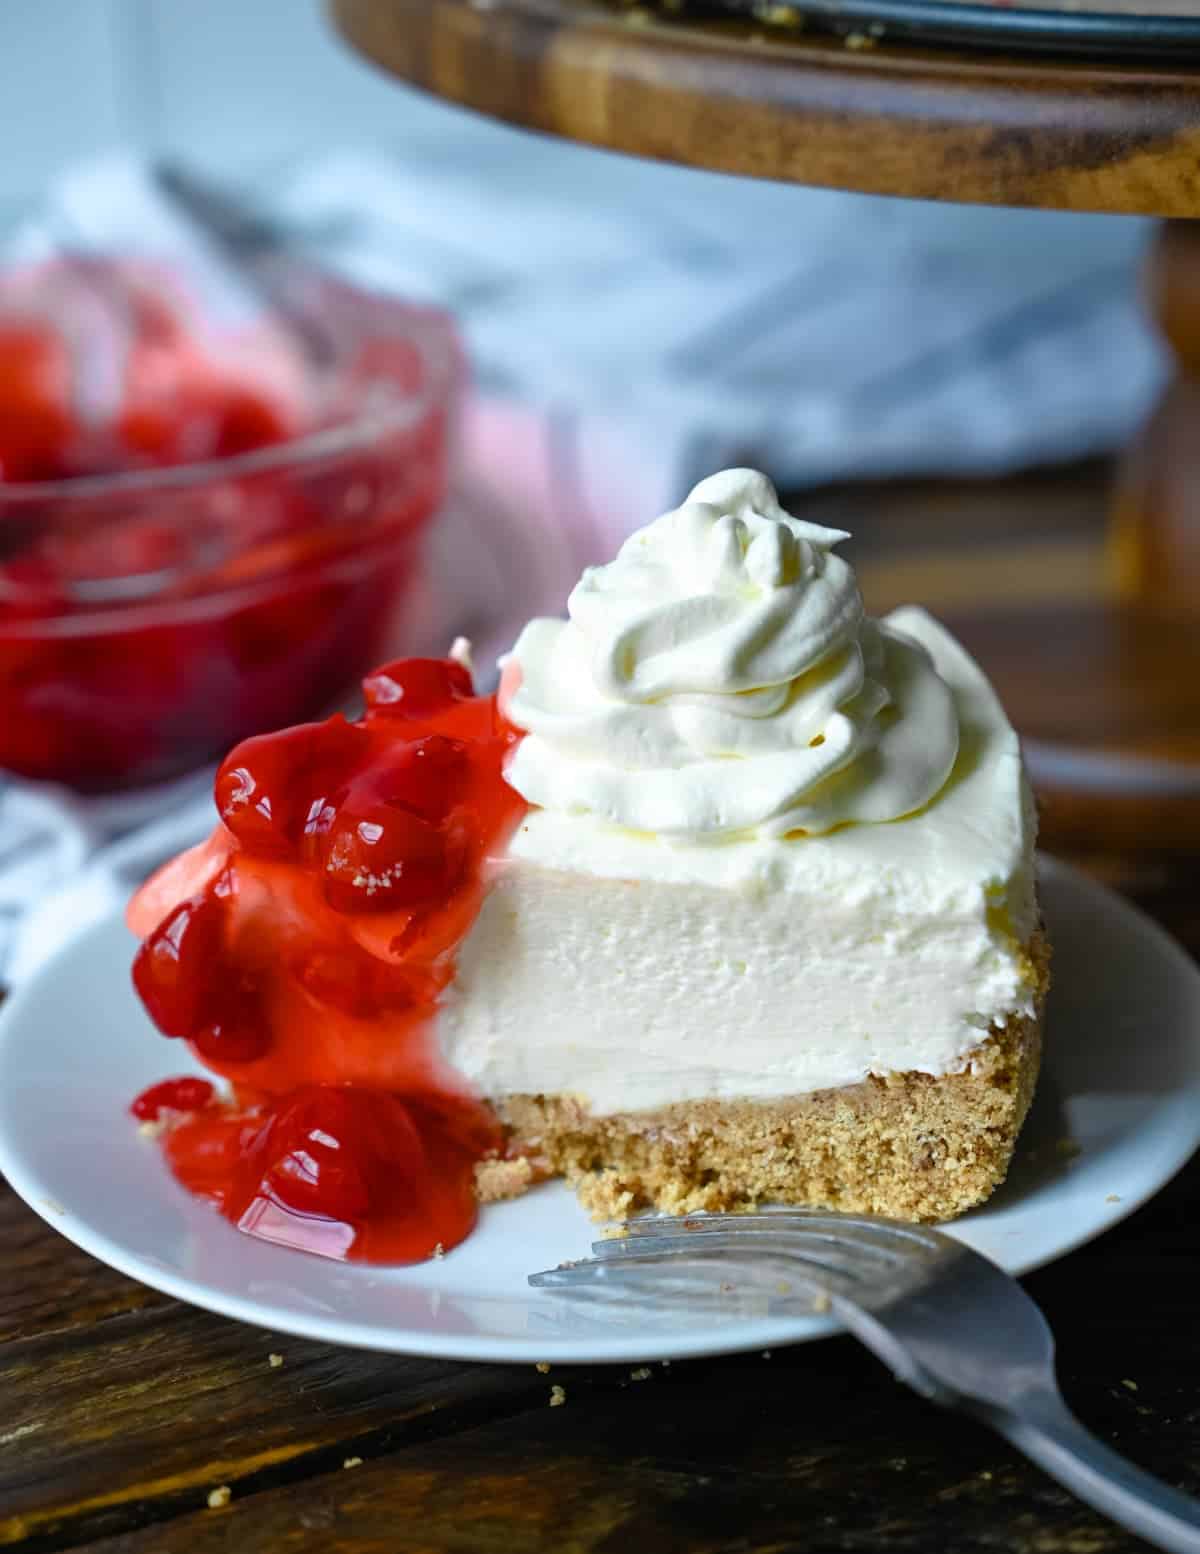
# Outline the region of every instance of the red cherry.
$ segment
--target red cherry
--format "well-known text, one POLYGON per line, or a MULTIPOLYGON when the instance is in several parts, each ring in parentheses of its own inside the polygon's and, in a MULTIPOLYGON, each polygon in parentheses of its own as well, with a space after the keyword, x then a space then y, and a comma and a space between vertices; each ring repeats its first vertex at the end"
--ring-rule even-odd
POLYGON ((256 1107, 244 1112, 231 1112, 224 1108, 213 1107, 179 1121, 165 1134, 165 1149, 173 1168, 190 1190, 211 1199, 224 1211, 229 1208, 235 1184, 249 1144, 262 1124, 256 1107))
POLYGON ((212 896, 200 896, 181 902, 143 943, 134 960, 132 971, 135 987, 155 1024, 167 1037, 192 1037, 210 1017, 215 995, 216 958, 220 949, 224 916, 223 903, 212 896))
POLYGON ((219 418, 217 424, 216 445, 211 456, 221 458, 256 450, 282 440, 297 429, 291 425, 281 406, 254 392, 233 384, 224 385, 224 402, 218 404, 219 418))
POLYGON ((301 987, 318 1002, 353 1018, 366 1018, 372 1011, 370 978, 362 963, 361 957, 346 949, 333 950, 317 947, 300 958, 295 965, 295 976, 301 987))
POLYGON ((265 856, 286 856, 293 852, 314 812, 345 787, 348 775, 366 751, 364 731, 338 714, 323 723, 303 724, 271 734, 255 736, 236 746, 219 768, 215 785, 215 801, 222 820, 248 851, 265 856))
POLYGON ((211 1102, 215 1093, 214 1087, 209 1081, 192 1076, 163 1081, 150 1087, 141 1093, 132 1103, 130 1109, 134 1116, 143 1120, 156 1121, 164 1110, 180 1113, 191 1113, 201 1110, 211 1102))
POLYGON ((470 772, 467 748, 462 741, 434 733, 395 750, 379 790, 385 802, 411 810, 424 819, 435 822, 443 820, 463 798, 470 772))
POLYGON ((357 815, 341 815, 326 839, 324 857, 325 896, 335 910, 346 913, 372 913, 419 907, 450 894, 461 868, 461 852, 443 832, 407 809, 378 804, 357 815))
POLYGON ((372 1202, 406 1180, 418 1183, 425 1156, 420 1139, 404 1104, 392 1095, 346 1088, 311 1086, 297 1091, 269 1117, 250 1147, 246 1164, 247 1209, 254 1198, 264 1196, 296 1212, 350 1223, 366 1218, 372 1202))
MULTIPOLYGON (((239 981, 222 987, 217 996, 214 1014, 205 1028, 193 1034, 193 1043, 197 1051, 210 1062, 217 1065, 252 1062, 261 1057, 269 1047, 269 1031, 255 979, 244 974, 239 981)), ((231 973, 227 965, 220 972, 227 978, 231 973)))
POLYGON ((393 662, 376 670, 363 681, 364 696, 370 713, 391 718, 424 719, 444 711, 456 702, 472 698, 475 693, 471 675, 464 665, 452 659, 412 658, 393 662))
POLYGON ((269 1044, 267 1033, 264 1028, 221 1019, 195 1035, 193 1043, 198 1053, 211 1063, 218 1066, 230 1063, 248 1063, 256 1060, 264 1054, 269 1044))
POLYGON ((316 947, 293 963, 296 979, 309 995, 318 1002, 353 1019, 377 1018, 386 1012, 395 1013, 412 1011, 420 995, 411 976, 396 968, 385 965, 349 944, 341 944, 334 948, 316 947))
POLYGON ((67 344, 56 332, 39 330, 34 324, 5 325, 0 336, 0 480, 16 482, 58 478, 67 472, 77 431, 71 413, 71 366, 67 344))

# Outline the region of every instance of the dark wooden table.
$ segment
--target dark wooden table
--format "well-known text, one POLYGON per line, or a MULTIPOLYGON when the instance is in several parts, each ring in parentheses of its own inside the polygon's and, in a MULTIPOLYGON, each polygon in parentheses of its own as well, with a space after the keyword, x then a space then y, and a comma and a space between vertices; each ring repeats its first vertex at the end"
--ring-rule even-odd
MULTIPOLYGON (((627 1367, 551 1370, 463 1365, 358 1353, 263 1332, 193 1310, 109 1271, 63 1241, 0 1184, 0 1546, 110 1554, 394 1554, 403 1551, 665 1554, 1012 1552, 1016 1554, 1107 1554, 1140 1546, 1090 1513, 982 1428, 920 1402, 851 1341, 838 1339, 762 1356, 655 1366, 640 1380, 627 1367), (225 1485, 230 1503, 210 1509, 207 1497, 225 1485), (564 1406, 550 1407, 553 1385, 565 1388, 564 1406)), ((1085 1421, 1129 1456, 1189 1491, 1200 1494, 1200 1328, 1196 1322, 1200 1164, 1193 1164, 1150 1205, 1107 1236, 1027 1281, 1059 1335, 1064 1390, 1085 1421)), ((857 561, 873 608, 914 592, 952 616, 958 599, 1003 601, 1034 586, 1085 594, 1098 568, 1105 472, 1095 467, 1012 483, 826 491, 815 506, 827 516, 852 508, 858 515, 857 561), (963 537, 954 561, 946 533, 963 537)), ((1089 863, 1126 887, 1200 956, 1200 877, 1096 836, 1089 863)))

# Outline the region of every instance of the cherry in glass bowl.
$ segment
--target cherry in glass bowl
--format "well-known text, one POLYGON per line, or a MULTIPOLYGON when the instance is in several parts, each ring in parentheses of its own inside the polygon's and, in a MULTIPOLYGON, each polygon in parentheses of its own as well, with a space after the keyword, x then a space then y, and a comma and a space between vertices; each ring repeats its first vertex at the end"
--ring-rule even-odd
POLYGON ((150 784, 203 764, 245 736, 324 713, 367 669, 392 651, 404 608, 421 585, 423 540, 444 496, 450 423, 461 366, 453 328, 443 314, 370 297, 329 281, 309 281, 305 304, 320 322, 319 339, 308 341, 320 407, 302 424, 286 425, 265 399, 237 388, 164 371, 173 344, 160 339, 125 402, 108 462, 64 455, 78 422, 57 412, 45 386, 54 380, 56 339, 36 331, 7 345, 18 370, 0 388, 0 767, 28 778, 65 783, 84 793, 150 784), (200 462, 178 461, 190 442, 206 448, 200 462))

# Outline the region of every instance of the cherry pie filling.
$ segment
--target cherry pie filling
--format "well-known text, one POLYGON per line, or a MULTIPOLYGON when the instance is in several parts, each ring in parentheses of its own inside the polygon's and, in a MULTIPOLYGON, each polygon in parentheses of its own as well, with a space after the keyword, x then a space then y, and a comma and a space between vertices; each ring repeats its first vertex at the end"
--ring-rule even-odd
POLYGON ((144 886, 130 908, 131 925, 146 936, 133 965, 134 986, 162 1035, 186 1041, 208 1069, 230 1082, 230 1096, 221 1098, 207 1081, 187 1077, 153 1086, 132 1104, 136 1117, 161 1124, 166 1157, 176 1177, 251 1235, 332 1257, 395 1262, 423 1259, 464 1239, 475 1220, 474 1167, 503 1142, 493 1117, 440 1057, 434 1026, 439 999, 454 973, 455 950, 475 919, 485 891, 488 859, 500 853, 526 806, 503 779, 503 759, 520 736, 500 715, 495 696, 476 697, 468 671, 454 660, 414 659, 388 665, 366 678, 366 714, 354 723, 341 716, 245 740, 226 758, 216 778, 220 824, 210 840, 169 865, 144 886))
POLYGON ((377 659, 396 615, 423 582, 420 541, 443 498, 447 426, 445 406, 432 401, 418 417, 415 397, 429 385, 423 356, 385 307, 375 333, 362 340, 358 294, 334 288, 328 298, 340 332, 336 367, 293 364, 266 324, 232 334, 205 328, 188 303, 187 284, 123 261, 76 260, 0 269, 0 767, 93 793, 153 783, 206 762, 251 730, 285 723, 337 702, 350 677, 377 659), (345 445, 322 453, 303 439, 345 430, 345 445), (272 449, 277 457, 256 469, 227 461, 272 449), (384 415, 394 395, 415 405, 413 417, 384 415), (180 478, 142 478, 188 465, 180 478))

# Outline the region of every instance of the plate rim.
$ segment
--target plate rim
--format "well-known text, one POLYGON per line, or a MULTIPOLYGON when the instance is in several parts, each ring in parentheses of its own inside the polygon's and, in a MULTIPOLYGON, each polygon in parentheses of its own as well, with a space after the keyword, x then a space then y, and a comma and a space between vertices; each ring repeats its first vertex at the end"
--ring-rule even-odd
MULTIPOLYGON (((308 1317, 301 1311, 271 1308, 256 1298, 224 1292, 136 1254, 51 1199, 0 1128, 0 1172, 17 1195, 43 1221, 90 1256, 130 1278, 186 1304, 268 1331, 375 1352, 481 1363, 521 1364, 536 1359, 571 1364, 620 1364, 651 1360, 696 1358, 747 1352, 843 1333, 844 1326, 830 1315, 750 1319, 701 1329, 693 1335, 631 1336, 621 1332, 586 1339, 458 1334, 434 1335, 401 1326, 389 1330, 339 1317, 308 1317)), ((1167 1186, 1200 1147, 1200 1110, 1187 1138, 1178 1137, 1151 1183, 1103 1208, 1092 1220, 1041 1255, 1013 1259, 1009 1270, 1019 1278, 1073 1253, 1134 1214, 1167 1186)), ((1200 967, 1171 934, 1138 906, 1068 863, 1039 854, 1038 867, 1041 877, 1057 876, 1129 929, 1149 936, 1178 972, 1200 992, 1200 967)), ((0 1007, 0 1055, 20 1022, 25 1003, 35 1000, 41 984, 84 939, 109 933, 121 914, 115 911, 94 922, 58 949, 0 1007)), ((277 1248, 280 1256, 301 1255, 277 1248)), ((1200 1092, 1200 1060, 1195 1085, 1200 1092)))

